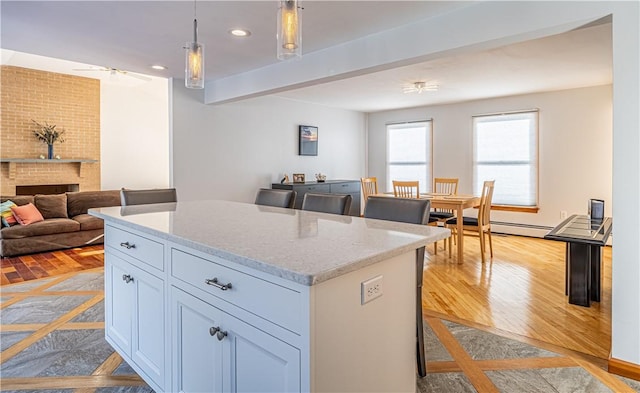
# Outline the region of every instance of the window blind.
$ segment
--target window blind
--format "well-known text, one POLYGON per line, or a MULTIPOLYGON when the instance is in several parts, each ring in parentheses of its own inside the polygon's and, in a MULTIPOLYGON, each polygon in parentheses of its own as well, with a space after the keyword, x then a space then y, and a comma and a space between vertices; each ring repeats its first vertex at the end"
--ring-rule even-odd
POLYGON ((387 125, 387 148, 386 161, 387 165, 386 184, 386 191, 393 191, 392 182, 394 180, 410 181, 417 180, 420 182, 420 192, 426 192, 430 189, 432 173, 432 120, 412 122, 387 125))
POLYGON ((484 180, 496 180, 492 204, 499 204, 521 206, 536 206, 538 197, 538 110, 531 111, 479 116, 473 117, 473 167, 473 185, 475 194, 480 195, 484 180))

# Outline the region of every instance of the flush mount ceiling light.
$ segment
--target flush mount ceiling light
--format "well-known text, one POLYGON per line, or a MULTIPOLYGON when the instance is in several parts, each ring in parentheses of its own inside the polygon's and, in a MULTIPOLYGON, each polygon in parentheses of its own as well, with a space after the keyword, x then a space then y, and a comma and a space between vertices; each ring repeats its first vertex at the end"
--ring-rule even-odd
POLYGON ((197 42, 197 30, 196 7, 196 1, 194 0, 193 42, 187 42, 185 47, 186 53, 185 84, 186 88, 199 89, 204 88, 204 46, 197 42))
POLYGON ((281 0, 278 10, 277 21, 277 58, 280 60, 286 60, 292 58, 300 58, 302 53, 301 20, 300 7, 297 0, 281 0))
POLYGON ((157 70, 166 70, 167 68, 166 66, 160 65, 151 65, 151 68, 157 70))
POLYGON ((144 81, 151 81, 152 79, 146 76, 137 74, 131 73, 127 71, 111 67, 104 67, 90 66, 90 68, 78 69, 72 69, 75 71, 88 71, 92 72, 96 71, 101 72, 108 72, 112 80, 116 79, 120 76, 125 76, 135 78, 144 81))
POLYGON ((229 34, 230 34, 237 37, 247 37, 251 35, 251 33, 249 30, 245 29, 236 28, 234 29, 229 30, 229 34))
POLYGON ((439 85, 431 83, 429 84, 425 83, 427 82, 420 81, 419 82, 415 82, 410 85, 411 86, 406 86, 403 88, 403 92, 406 93, 417 93, 419 94, 426 91, 437 91, 439 87, 439 85))

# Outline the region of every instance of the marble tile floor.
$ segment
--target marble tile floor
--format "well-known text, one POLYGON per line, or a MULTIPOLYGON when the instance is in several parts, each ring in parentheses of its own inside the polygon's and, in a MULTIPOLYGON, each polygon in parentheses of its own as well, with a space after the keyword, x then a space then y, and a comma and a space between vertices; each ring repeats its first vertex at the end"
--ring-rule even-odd
MULTIPOLYGON (((139 393, 152 391, 104 340, 103 267, 15 284, 3 285, 0 289, 0 387, 1 392, 80 393, 139 393)), ((610 374, 582 357, 542 348, 459 323, 455 323, 426 312, 424 328, 428 375, 417 381, 416 392, 552 392, 640 392, 640 382, 627 379, 610 374)))

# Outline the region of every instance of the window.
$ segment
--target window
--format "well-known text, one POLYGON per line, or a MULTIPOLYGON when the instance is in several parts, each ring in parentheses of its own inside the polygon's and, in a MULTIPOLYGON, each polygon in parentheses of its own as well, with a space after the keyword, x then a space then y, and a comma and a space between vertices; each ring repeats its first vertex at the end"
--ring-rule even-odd
POLYGON ((420 183, 420 192, 427 192, 430 187, 432 180, 432 121, 411 122, 398 124, 391 124, 387 125, 387 171, 386 175, 387 183, 387 191, 393 191, 392 181, 397 180, 412 181, 417 179, 420 183))
POLYGON ((473 118, 473 155, 473 164, 474 168, 473 183, 475 195, 480 195, 484 180, 496 180, 492 204, 521 206, 532 207, 537 205, 538 165, 537 161, 538 151, 537 147, 538 131, 538 111, 532 111, 504 114, 477 116, 473 118))

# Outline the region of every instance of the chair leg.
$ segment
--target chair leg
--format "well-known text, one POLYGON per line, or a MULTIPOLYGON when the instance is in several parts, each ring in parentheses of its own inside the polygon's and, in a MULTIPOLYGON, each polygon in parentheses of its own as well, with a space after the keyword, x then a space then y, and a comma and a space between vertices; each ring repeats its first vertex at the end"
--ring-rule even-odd
POLYGON ((483 265, 485 262, 485 245, 484 232, 481 228, 479 231, 480 246, 481 254, 481 258, 483 265))
POLYGON ((487 232, 489 241, 490 255, 492 259, 493 257, 493 253, 492 242, 491 231, 489 228, 487 232))

